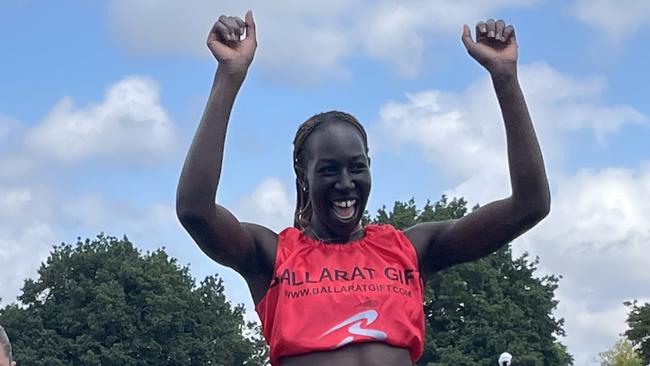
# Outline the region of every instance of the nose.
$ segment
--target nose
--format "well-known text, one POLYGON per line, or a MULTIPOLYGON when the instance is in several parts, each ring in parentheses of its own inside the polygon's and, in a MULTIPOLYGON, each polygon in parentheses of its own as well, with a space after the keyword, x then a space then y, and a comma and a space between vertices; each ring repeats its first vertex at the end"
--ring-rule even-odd
POLYGON ((338 180, 335 185, 335 189, 343 191, 347 191, 351 190, 355 188, 355 185, 348 170, 346 169, 342 169, 338 180))

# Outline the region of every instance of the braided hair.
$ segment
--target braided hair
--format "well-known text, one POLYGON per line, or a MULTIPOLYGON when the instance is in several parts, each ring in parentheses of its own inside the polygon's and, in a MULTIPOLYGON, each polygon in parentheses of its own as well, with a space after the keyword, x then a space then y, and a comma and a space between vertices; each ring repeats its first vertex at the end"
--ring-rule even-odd
POLYGON ((306 182, 304 162, 306 162, 305 152, 303 148, 306 140, 316 128, 326 122, 337 121, 349 122, 358 130, 362 137, 366 154, 368 153, 367 135, 361 123, 354 117, 348 113, 337 111, 330 111, 317 114, 308 119, 300 125, 296 133, 294 140, 293 162, 296 175, 296 207, 294 215, 294 227, 302 230, 308 226, 311 220, 312 212, 311 202, 309 198, 309 191, 306 182))

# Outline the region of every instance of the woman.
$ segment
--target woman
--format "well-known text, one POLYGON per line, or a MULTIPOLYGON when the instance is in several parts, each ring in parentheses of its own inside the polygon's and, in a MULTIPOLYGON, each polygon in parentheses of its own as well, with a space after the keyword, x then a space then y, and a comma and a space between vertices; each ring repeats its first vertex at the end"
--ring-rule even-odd
POLYGON ((297 206, 294 227, 278 233, 257 224, 240 222, 226 208, 214 203, 220 177, 226 131, 233 102, 253 59, 256 47, 256 28, 250 10, 244 19, 221 16, 210 31, 207 44, 218 64, 209 100, 185 162, 178 187, 177 212, 183 225, 205 253, 219 263, 231 267, 245 278, 263 324, 263 333, 270 347, 272 365, 306 365, 368 366, 381 365, 412 365, 422 353, 424 327, 422 305, 422 287, 430 274, 456 264, 477 259, 493 252, 533 226, 549 213, 550 196, 541 153, 517 78, 517 46, 513 27, 500 20, 481 22, 476 25, 477 41, 472 40, 468 26, 463 27, 462 41, 470 55, 490 72, 503 117, 506 131, 512 193, 510 197, 490 203, 457 220, 419 224, 402 232, 387 225, 360 226, 371 185, 366 133, 353 116, 340 112, 320 113, 301 125, 295 138, 294 165, 296 174, 297 206))

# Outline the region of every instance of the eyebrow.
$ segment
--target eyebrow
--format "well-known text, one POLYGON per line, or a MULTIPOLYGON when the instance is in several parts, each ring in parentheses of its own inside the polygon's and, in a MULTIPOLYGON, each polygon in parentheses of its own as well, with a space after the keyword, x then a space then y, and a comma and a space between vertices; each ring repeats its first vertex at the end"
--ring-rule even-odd
MULTIPOLYGON (((316 163, 337 163, 340 161, 336 159, 320 158, 316 160, 316 163)), ((350 158, 349 161, 360 160, 366 160, 366 156, 362 154, 358 155, 357 155, 350 158)))

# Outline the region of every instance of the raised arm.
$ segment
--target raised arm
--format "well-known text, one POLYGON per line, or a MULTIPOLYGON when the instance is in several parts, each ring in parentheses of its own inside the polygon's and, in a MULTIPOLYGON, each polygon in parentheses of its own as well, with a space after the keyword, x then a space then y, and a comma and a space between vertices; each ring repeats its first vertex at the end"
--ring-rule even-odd
POLYGON ((517 45, 514 28, 500 20, 496 22, 490 19, 486 22, 479 22, 476 27, 477 39, 473 41, 468 25, 463 26, 462 41, 471 57, 487 69, 490 74, 501 110, 506 132, 508 161, 512 193, 510 197, 487 204, 460 219, 442 222, 419 224, 405 231, 414 245, 420 259, 421 270, 426 274, 460 263, 477 259, 493 252, 532 227, 546 216, 550 209, 550 194, 541 152, 524 98, 517 79, 517 45))
POLYGON ((273 243, 273 233, 269 230, 256 225, 240 223, 235 216, 222 206, 215 204, 216 192, 220 178, 224 151, 225 138, 229 119, 235 98, 244 80, 254 55, 257 46, 254 20, 250 11, 245 16, 246 21, 233 17, 221 16, 212 28, 208 36, 207 45, 217 60, 218 64, 209 98, 203 115, 186 158, 181 174, 177 191, 176 210, 181 223, 204 252, 217 262, 230 267, 243 274, 249 280, 248 275, 258 273, 271 259, 265 255, 274 251, 267 251, 264 246, 273 243), (246 39, 239 40, 246 31, 246 39))

